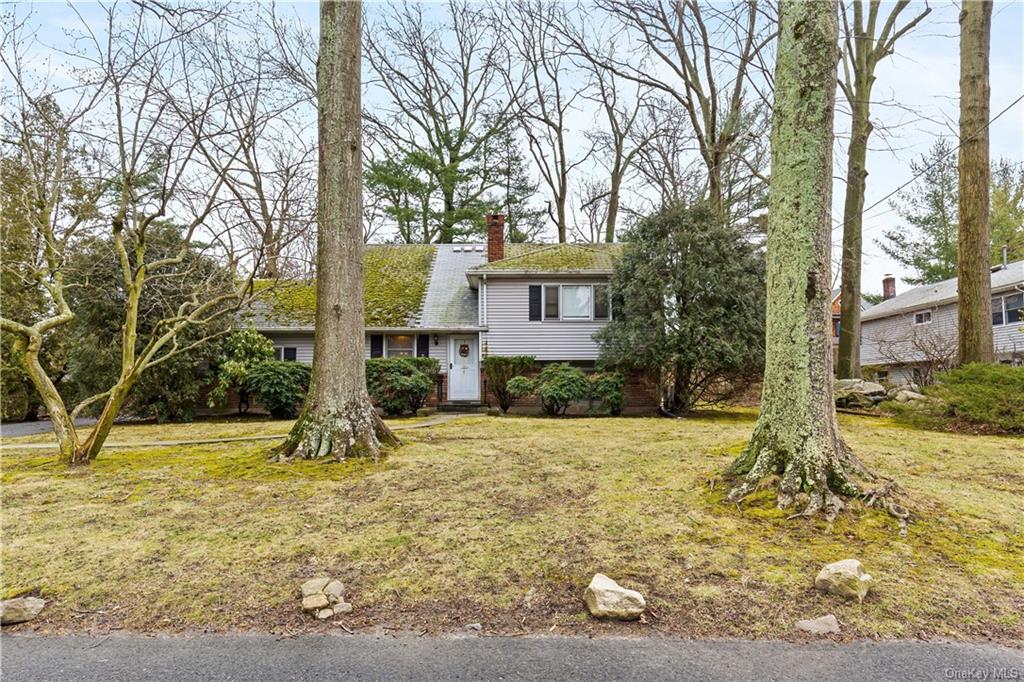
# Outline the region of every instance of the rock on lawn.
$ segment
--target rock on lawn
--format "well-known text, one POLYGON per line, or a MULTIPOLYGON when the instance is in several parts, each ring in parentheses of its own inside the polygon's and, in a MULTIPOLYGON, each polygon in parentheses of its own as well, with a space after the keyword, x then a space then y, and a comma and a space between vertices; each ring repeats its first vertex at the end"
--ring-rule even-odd
POLYGON ((861 600, 866 596, 873 581, 872 576, 866 573, 858 559, 847 559, 829 564, 822 568, 815 580, 815 586, 818 590, 850 599, 854 598, 861 600))
POLYGON ((615 581, 600 573, 594 575, 584 594, 584 599, 590 613, 596 617, 623 620, 637 620, 646 608, 644 597, 638 592, 621 587, 615 581))

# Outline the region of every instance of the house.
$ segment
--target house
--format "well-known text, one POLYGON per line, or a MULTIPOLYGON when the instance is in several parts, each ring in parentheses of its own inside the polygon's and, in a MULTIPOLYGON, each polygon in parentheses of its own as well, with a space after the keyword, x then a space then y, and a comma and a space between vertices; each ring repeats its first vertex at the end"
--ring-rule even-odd
MULTIPOLYGON (((934 372, 951 366, 955 358, 957 346, 957 279, 953 278, 937 283, 918 287, 895 296, 894 280, 891 287, 884 287, 885 300, 862 314, 861 364, 864 369, 873 368, 878 378, 897 383, 929 383, 934 372)), ((993 267, 991 278, 993 339, 998 362, 1020 364, 1024 362, 1024 260, 993 267)))
MULTIPOLYGON (((533 355, 539 367, 548 362, 568 362, 585 370, 594 368, 600 350, 593 335, 612 319, 608 283, 620 244, 505 244, 503 215, 488 216, 486 244, 369 245, 364 249, 366 357, 427 356, 438 359, 442 375, 433 404, 462 406, 483 404, 489 401, 480 363, 485 355, 533 355)), ((314 283, 260 283, 269 290, 254 309, 250 322, 273 341, 279 359, 312 363, 315 304, 314 283)), ((627 380, 627 409, 633 412, 653 411, 658 407, 657 391, 639 376, 627 380)))

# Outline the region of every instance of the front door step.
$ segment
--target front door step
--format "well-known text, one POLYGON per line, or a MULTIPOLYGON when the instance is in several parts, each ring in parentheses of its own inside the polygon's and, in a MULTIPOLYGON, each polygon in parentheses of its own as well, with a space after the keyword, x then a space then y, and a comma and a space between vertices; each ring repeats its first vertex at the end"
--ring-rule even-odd
POLYGON ((440 412, 475 412, 487 409, 480 401, 449 401, 449 402, 438 405, 436 409, 440 412))

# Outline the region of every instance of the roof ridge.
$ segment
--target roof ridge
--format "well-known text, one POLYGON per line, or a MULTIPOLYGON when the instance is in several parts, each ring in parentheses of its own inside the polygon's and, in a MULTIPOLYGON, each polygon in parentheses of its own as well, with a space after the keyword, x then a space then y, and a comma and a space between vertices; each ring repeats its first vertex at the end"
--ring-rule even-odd
POLYGON ((488 260, 488 261, 469 269, 476 269, 492 264, 490 263, 505 262, 520 259, 529 256, 533 256, 540 252, 546 251, 559 246, 563 245, 563 243, 557 243, 553 244, 539 245, 541 247, 534 250, 521 253, 493 261, 488 260))

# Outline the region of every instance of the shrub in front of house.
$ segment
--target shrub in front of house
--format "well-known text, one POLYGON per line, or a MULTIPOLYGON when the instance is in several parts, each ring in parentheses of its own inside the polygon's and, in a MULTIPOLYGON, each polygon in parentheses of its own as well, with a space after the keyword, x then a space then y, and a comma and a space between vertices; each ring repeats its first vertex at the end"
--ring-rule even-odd
POLYGON ((435 389, 439 368, 438 360, 427 357, 393 357, 367 359, 366 366, 367 387, 372 401, 391 417, 409 413, 414 413, 425 404, 431 392, 435 389))
POLYGON ((297 415, 309 386, 311 374, 310 367, 301 363, 289 361, 266 361, 248 370, 245 388, 249 394, 267 409, 273 418, 284 419, 293 418, 297 415))
POLYGON ((210 408, 226 404, 229 390, 234 389, 239 393, 238 412, 243 414, 249 403, 247 385, 249 374, 255 367, 274 360, 274 347, 271 340, 250 326, 242 329, 235 330, 222 341, 210 369, 214 384, 208 396, 207 403, 210 408))
POLYGON ((766 269, 761 251, 739 227, 720 220, 705 207, 669 206, 641 220, 624 235, 622 255, 616 260, 610 282, 613 313, 609 322, 594 335, 600 346, 600 366, 628 373, 637 371, 660 379, 664 409, 675 414, 687 413, 699 403, 723 402, 746 391, 751 377, 759 377, 764 363, 766 269))
POLYGON ((620 415, 625 404, 625 379, 622 374, 615 372, 601 372, 592 374, 588 377, 590 392, 590 413, 599 411, 614 416, 620 415))
POLYGON ((575 402, 587 399, 590 395, 590 384, 586 376, 581 370, 566 363, 553 363, 545 366, 535 378, 516 377, 509 381, 508 388, 518 397, 533 395, 539 399, 545 413, 551 416, 564 415, 569 406, 575 402))
POLYGON ((510 408, 519 396, 509 390, 508 385, 510 381, 532 368, 535 360, 533 356, 494 356, 488 355, 483 358, 483 368, 488 388, 494 395, 503 413, 507 413, 510 408))
POLYGON ((917 426, 942 430, 976 430, 993 433, 1024 433, 1024 368, 998 364, 973 364, 937 374, 935 384, 921 388, 927 399, 905 404, 893 403, 887 404, 895 412, 897 419, 917 426))

